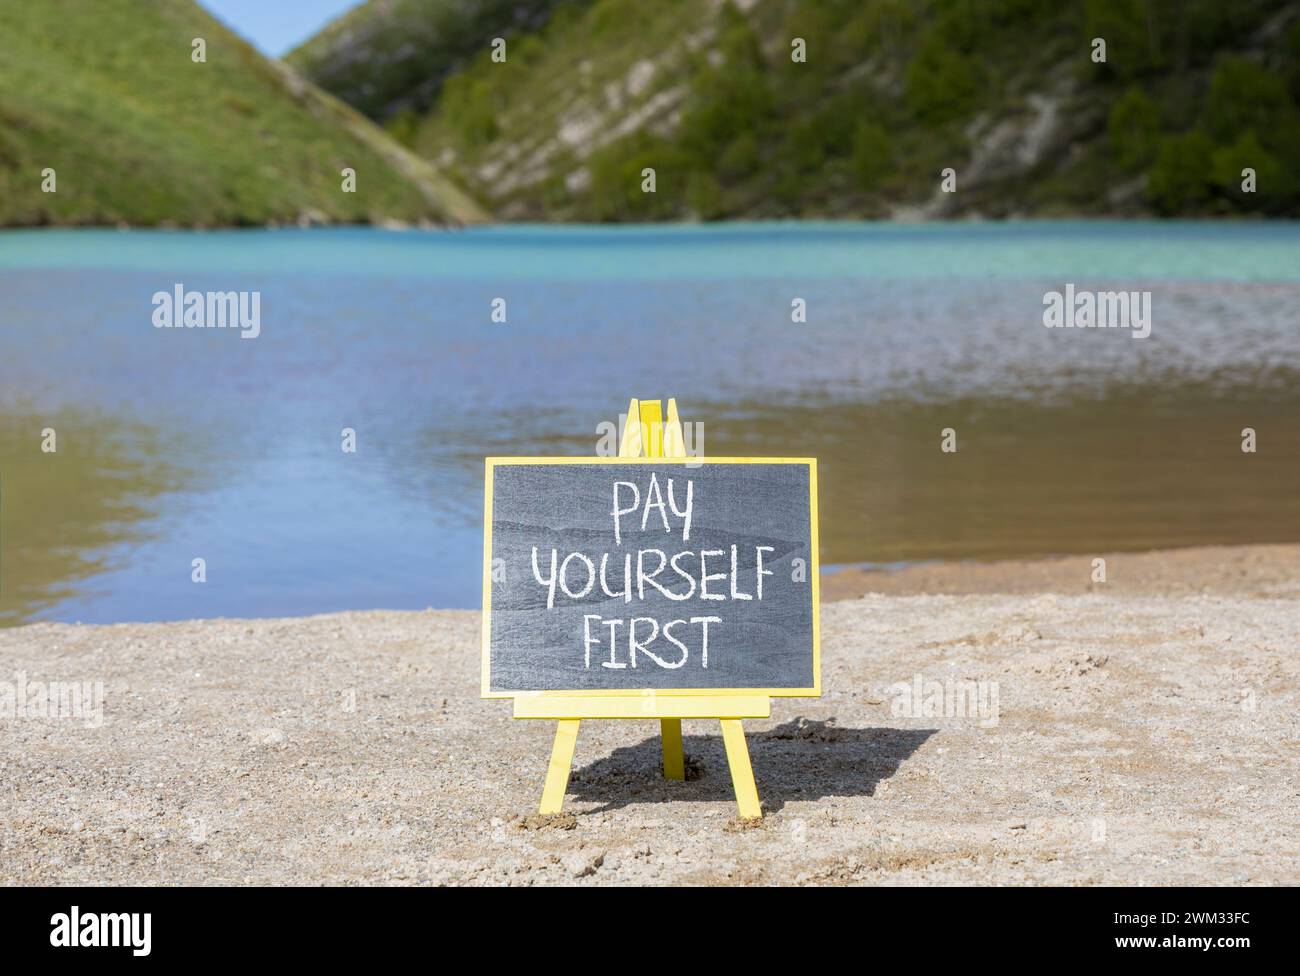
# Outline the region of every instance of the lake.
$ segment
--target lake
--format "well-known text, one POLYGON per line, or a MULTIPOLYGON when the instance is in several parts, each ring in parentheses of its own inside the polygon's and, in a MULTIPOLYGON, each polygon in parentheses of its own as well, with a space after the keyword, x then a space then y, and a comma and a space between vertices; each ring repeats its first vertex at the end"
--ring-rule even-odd
POLYGON ((886 564, 1300 539, 1300 223, 1027 222, 912 225, 808 223, 637 227, 503 227, 456 231, 353 229, 182 231, 44 230, 0 232, 0 623, 287 616, 346 609, 478 606, 480 591, 483 456, 499 454, 594 454, 601 422, 615 422, 630 397, 676 397, 698 447, 711 454, 819 457, 824 564, 886 564), (1151 335, 1136 339, 1131 329, 1045 329, 1044 295, 1066 289, 1150 292, 1151 335), (155 292, 259 292, 261 334, 246 340, 237 329, 154 328, 155 292), (1241 451, 1245 427, 1255 429, 1256 451, 1241 451), (194 559, 205 560, 206 582, 192 581, 194 559), (355 432, 355 453, 342 450, 345 427, 355 432), (957 450, 940 450, 946 428, 957 450))

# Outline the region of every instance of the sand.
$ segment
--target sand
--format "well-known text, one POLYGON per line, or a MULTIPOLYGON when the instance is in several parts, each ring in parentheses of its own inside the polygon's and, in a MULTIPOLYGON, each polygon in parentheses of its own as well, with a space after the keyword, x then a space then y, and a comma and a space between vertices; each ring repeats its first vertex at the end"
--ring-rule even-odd
POLYGON ((765 818, 757 827, 738 824, 716 722, 685 722, 692 777, 683 784, 661 780, 655 722, 584 722, 563 819, 539 824, 534 817, 554 724, 512 720, 509 703, 478 699, 479 615, 465 611, 347 613, 296 619, 90 626, 39 624, 0 632, 0 681, 103 681, 103 718, 0 717, 0 882, 8 884, 1294 884, 1300 881, 1300 547, 1275 546, 1109 557, 1107 584, 1088 585, 1089 560, 937 567, 828 580, 827 593, 857 596, 824 606, 824 698, 776 701, 771 720, 746 722, 765 818), (969 701, 945 701, 936 692, 971 691, 969 701))
POLYGON ((945 562, 918 564, 895 570, 844 569, 823 575, 822 592, 824 600, 854 598, 869 592, 904 595, 925 594, 1029 593, 1143 595, 1165 596, 1207 594, 1300 598, 1300 545, 1204 546, 1152 552, 1119 553, 983 563, 945 562), (1105 582, 1094 582, 1094 559, 1104 560, 1105 582))

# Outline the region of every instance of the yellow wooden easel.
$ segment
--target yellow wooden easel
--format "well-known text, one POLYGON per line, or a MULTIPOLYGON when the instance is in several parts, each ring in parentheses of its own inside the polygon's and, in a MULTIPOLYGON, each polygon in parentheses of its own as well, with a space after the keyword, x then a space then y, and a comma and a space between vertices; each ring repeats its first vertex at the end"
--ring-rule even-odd
MULTIPOLYGON (((524 696, 514 698, 514 718, 559 720, 539 811, 542 815, 560 813, 569 778, 580 720, 598 718, 659 719, 661 731, 664 775, 667 779, 685 780, 681 722, 683 718, 719 719, 741 819, 760 818, 762 814, 741 719, 770 717, 771 697, 761 694, 718 694, 648 690, 641 693, 576 697, 524 696)), ((619 457, 685 457, 685 445, 675 399, 668 399, 666 423, 660 401, 631 400, 620 445, 619 457)))

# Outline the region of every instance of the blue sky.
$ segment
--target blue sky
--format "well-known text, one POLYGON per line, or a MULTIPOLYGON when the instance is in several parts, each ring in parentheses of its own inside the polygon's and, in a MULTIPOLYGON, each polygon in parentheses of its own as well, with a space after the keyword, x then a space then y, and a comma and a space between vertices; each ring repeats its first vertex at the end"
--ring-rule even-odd
POLYGON ((315 33, 328 22, 359 2, 359 0, 200 0, 201 4, 224 23, 267 54, 274 56, 282 55, 315 33))

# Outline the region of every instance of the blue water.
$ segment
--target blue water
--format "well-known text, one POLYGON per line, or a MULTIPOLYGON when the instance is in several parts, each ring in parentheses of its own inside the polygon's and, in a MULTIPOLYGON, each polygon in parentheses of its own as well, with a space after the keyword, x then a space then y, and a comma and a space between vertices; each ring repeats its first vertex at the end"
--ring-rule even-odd
POLYGON ((549 226, 516 225, 451 232, 379 231, 370 228, 257 231, 162 232, 99 230, 61 231, 11 231, 0 235, 0 268, 87 270, 257 273, 268 270, 314 274, 383 274, 429 278, 551 281, 765 279, 784 276, 807 278, 1000 278, 1034 276, 1161 278, 1240 281, 1295 280, 1298 225, 1294 222, 1169 222, 1062 221, 941 224, 882 224, 803 222, 717 225, 549 226))
MULTIPOLYGON (((1256 531, 1207 505, 1234 486, 1218 486, 1179 517, 1163 511, 1157 489, 1142 508, 1097 519, 1082 537, 1018 487, 1043 478, 1069 430, 1114 430, 1092 445, 1110 491, 1126 476, 1150 482, 1141 457, 1211 421, 1232 432, 1253 414, 1283 426, 1294 413, 1300 364, 1300 224, 1071 222, 943 225, 768 224, 719 227, 513 228, 398 232, 370 229, 191 232, 27 231, 0 234, 0 623, 34 619, 101 621, 302 614, 352 608, 477 605, 480 575, 482 459, 487 454, 588 454, 631 396, 677 396, 686 419, 703 421, 707 453, 812 454, 825 458, 832 514, 822 530, 827 562, 879 562, 1066 551, 1135 538, 1156 546, 1207 540, 1203 522, 1217 521, 1230 541, 1256 531), (1151 289, 1155 310, 1151 337, 1043 329, 1042 295, 1071 281, 1079 287, 1151 289), (261 336, 247 341, 231 330, 154 329, 151 296, 180 282, 188 289, 261 292, 261 336), (980 428, 1017 431, 1032 465, 1019 472, 1011 447, 958 484, 936 489, 932 470, 939 427, 980 428), (58 428, 58 454, 40 452, 41 429, 58 428), (340 451, 342 428, 357 430, 357 453, 340 451), (193 558, 206 559, 207 583, 191 582, 193 558), (791 322, 793 299, 807 302, 807 322, 791 322), (495 298, 506 300, 507 322, 490 321, 495 298)), ((1286 534, 1289 467, 1255 469, 1264 539, 1286 534)), ((1189 469, 1163 465, 1185 483, 1213 477, 1215 457, 1198 455, 1189 469)))

